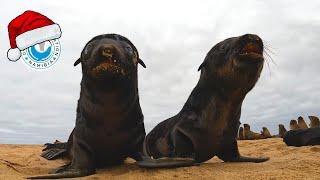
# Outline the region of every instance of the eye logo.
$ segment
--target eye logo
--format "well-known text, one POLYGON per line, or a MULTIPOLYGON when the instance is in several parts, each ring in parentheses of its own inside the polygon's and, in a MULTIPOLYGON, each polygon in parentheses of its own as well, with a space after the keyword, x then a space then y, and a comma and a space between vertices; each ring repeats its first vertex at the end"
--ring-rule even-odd
POLYGON ((8 28, 11 49, 8 50, 7 56, 10 61, 18 61, 21 56, 25 64, 32 68, 37 69, 45 69, 50 67, 57 62, 60 56, 61 48, 59 39, 61 36, 61 31, 60 26, 45 16, 39 13, 32 11, 27 11, 22 14, 18 16, 9 23, 8 28))
POLYGON ((26 64, 31 67, 37 69, 43 69, 51 67, 52 65, 56 63, 60 55, 60 43, 58 39, 47 41, 35 45, 28 48, 22 51, 22 58, 25 63, 26 64))
POLYGON ((51 53, 52 55, 52 46, 50 42, 46 41, 47 42, 44 42, 40 44, 38 44, 29 48, 28 50, 29 50, 28 52, 34 57, 36 61, 42 61, 48 58, 51 53), (45 50, 44 51, 45 46, 47 46, 45 50), (49 43, 49 47, 48 45, 49 43))

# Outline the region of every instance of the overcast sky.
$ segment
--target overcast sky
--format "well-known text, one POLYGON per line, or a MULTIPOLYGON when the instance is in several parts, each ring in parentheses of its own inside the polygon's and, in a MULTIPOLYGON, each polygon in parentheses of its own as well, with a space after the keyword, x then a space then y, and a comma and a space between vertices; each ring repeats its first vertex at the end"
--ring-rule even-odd
POLYGON ((80 66, 73 67, 74 61, 78 58, 85 43, 94 36, 106 33, 116 33, 126 36, 135 44, 139 51, 141 57, 147 65, 147 69, 139 68, 139 88, 141 105, 145 118, 145 122, 147 133, 160 122, 176 114, 182 107, 199 78, 198 67, 211 47, 217 43, 227 38, 253 32, 262 38, 269 49, 274 62, 268 59, 269 69, 266 63, 261 77, 255 88, 247 95, 242 108, 241 123, 250 123, 255 131, 259 131, 262 126, 266 126, 275 134, 279 123, 283 123, 288 128, 289 121, 302 115, 307 119, 307 115, 320 115, 320 78, 319 74, 320 62, 320 1, 280 1, 276 0, 260 1, 163 1, 86 1, 82 3, 76 0, 45 1, 31 0, 25 1, 11 0, 1 2, 0 15, 0 95, 0 143, 43 143, 52 141, 56 139, 66 140, 74 125, 76 104, 79 97, 81 75, 80 66), (34 71, 26 67, 21 60, 15 63, 8 61, 6 55, 9 45, 7 26, 10 21, 26 10, 32 10, 37 11, 47 16, 60 25, 63 33, 60 40, 62 48, 60 59, 51 69, 41 72, 34 71))

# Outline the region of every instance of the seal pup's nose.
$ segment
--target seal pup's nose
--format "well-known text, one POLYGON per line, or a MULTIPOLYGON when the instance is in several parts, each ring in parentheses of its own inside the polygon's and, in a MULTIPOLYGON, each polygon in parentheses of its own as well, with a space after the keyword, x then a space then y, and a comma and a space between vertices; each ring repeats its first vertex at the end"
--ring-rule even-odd
POLYGON ((262 43, 262 39, 257 35, 253 34, 246 34, 242 36, 241 35, 241 40, 245 41, 246 42, 251 42, 262 43))
POLYGON ((103 56, 109 59, 111 59, 114 53, 114 49, 116 49, 111 45, 105 45, 101 48, 103 50, 101 52, 102 56, 103 56))
POLYGON ((256 35, 252 34, 246 34, 242 36, 240 36, 239 41, 240 45, 241 43, 241 48, 240 53, 243 54, 254 53, 262 55, 263 53, 263 43, 260 37, 256 35))

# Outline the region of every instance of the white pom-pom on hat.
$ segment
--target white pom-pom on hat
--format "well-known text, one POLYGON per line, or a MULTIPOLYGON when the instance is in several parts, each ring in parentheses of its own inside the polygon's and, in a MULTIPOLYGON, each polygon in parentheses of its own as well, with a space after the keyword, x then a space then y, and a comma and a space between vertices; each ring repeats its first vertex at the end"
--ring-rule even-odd
POLYGON ((7 56, 10 61, 15 61, 19 60, 20 56, 21 58, 21 53, 19 49, 17 48, 12 48, 14 49, 9 49, 7 53, 7 56))

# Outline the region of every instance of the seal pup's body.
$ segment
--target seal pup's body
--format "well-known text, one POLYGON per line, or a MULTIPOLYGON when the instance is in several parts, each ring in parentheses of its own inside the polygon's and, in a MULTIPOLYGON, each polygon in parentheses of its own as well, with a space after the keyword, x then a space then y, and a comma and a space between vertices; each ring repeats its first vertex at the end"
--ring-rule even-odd
POLYGON ((263 127, 262 129, 263 129, 261 132, 262 137, 265 138, 271 138, 272 136, 270 132, 267 127, 263 127))
POLYGON ((240 127, 239 129, 238 136, 239 141, 240 140, 244 140, 244 132, 243 127, 240 127))
POLYGON ((290 121, 290 130, 300 129, 299 128, 297 121, 293 119, 293 120, 290 121))
POLYGON ((285 134, 287 131, 283 124, 279 124, 279 132, 278 136, 282 138, 283 138, 285 134))
MULTIPOLYGON (((316 145, 320 145, 320 129, 319 127, 317 128, 298 129, 288 131, 285 135, 284 134, 283 141, 289 146, 297 146, 295 147, 305 146, 316 145)), ((318 156, 317 157, 318 159, 318 156)))
POLYGON ((308 116, 310 120, 310 128, 315 128, 320 127, 320 121, 318 117, 314 116, 308 116))
POLYGON ((249 124, 244 124, 244 139, 247 140, 252 140, 263 139, 263 138, 262 134, 261 134, 251 131, 251 128, 249 124))
POLYGON ((298 119, 298 127, 301 129, 307 129, 308 127, 305 121, 302 116, 299 116, 298 119))
POLYGON ((86 176, 94 173, 96 168, 108 166, 122 163, 126 157, 131 157, 136 160, 142 160, 142 146, 145 135, 143 116, 139 102, 137 74, 137 64, 140 62, 137 50, 131 42, 126 38, 122 36, 114 34, 106 34, 97 36, 88 42, 82 52, 80 59, 75 64, 81 63, 83 76, 81 83, 81 90, 77 108, 76 124, 71 134, 67 143, 63 143, 49 144, 42 155, 46 158, 55 157, 63 154, 71 159, 71 162, 55 171, 56 174, 32 177, 32 179, 67 178, 86 176))
POLYGON ((219 43, 212 48, 199 68, 201 72, 200 80, 194 89, 180 112, 176 115, 158 124, 147 136, 144 142, 144 153, 146 157, 143 161, 136 162, 139 166, 148 168, 159 167, 166 167, 189 166, 209 160, 216 155, 226 162, 262 162, 268 160, 268 158, 250 158, 241 156, 238 150, 236 138, 240 123, 241 106, 246 94, 253 88, 259 77, 262 69, 264 60, 263 55, 263 44, 261 39, 255 35, 246 34, 242 36, 227 39, 219 43))

